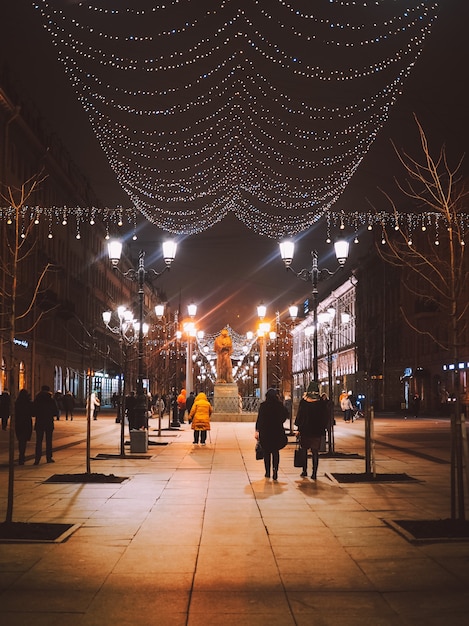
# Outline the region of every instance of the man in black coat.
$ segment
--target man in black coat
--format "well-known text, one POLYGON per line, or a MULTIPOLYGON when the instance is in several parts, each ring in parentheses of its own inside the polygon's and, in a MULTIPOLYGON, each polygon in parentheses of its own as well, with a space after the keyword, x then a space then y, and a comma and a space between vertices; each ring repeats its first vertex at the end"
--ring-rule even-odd
POLYGON ((48 386, 44 385, 36 396, 33 405, 33 413, 36 417, 35 427, 36 435, 35 465, 39 464, 42 454, 42 445, 44 434, 46 441, 46 458, 48 463, 53 463, 52 452, 52 439, 54 427, 54 417, 58 418, 59 414, 59 410, 56 402, 48 386))

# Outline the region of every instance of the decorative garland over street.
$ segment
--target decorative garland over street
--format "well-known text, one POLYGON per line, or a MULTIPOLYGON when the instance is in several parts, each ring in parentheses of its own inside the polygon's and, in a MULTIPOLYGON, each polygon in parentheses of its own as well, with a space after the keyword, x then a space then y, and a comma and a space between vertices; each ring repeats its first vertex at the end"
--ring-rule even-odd
MULTIPOLYGON (((93 225, 98 221, 103 222, 106 229, 106 240, 120 231, 126 234, 133 231, 133 239, 137 241, 137 221, 140 215, 138 209, 126 209, 122 208, 110 209, 71 207, 55 207, 23 206, 18 209, 19 218, 25 228, 32 222, 39 224, 39 220, 46 220, 49 232, 48 237, 53 239, 55 231, 61 227, 70 228, 73 224, 77 239, 81 239, 81 229, 84 223, 93 225)), ((343 230, 355 232, 354 241, 358 243, 360 234, 363 230, 386 229, 395 229, 399 226, 412 237, 412 233, 422 230, 434 229, 436 241, 440 233, 449 226, 442 212, 403 213, 379 212, 366 212, 336 213, 331 210, 325 212, 325 243, 332 243, 333 236, 343 230)), ((469 229, 469 213, 461 211, 455 219, 463 236, 469 229)), ((16 218, 16 210, 11 207, 0 207, 0 219, 4 219, 9 224, 13 224, 16 218)), ((264 234, 274 238, 278 238, 278 233, 270 232, 264 234)))
MULTIPOLYGON (((32 4, 38 9, 66 71, 119 184, 129 197, 131 208, 30 207, 23 210, 49 221, 51 236, 56 225, 73 218, 79 238, 81 223, 102 219, 109 226, 130 225, 134 230, 140 215, 169 233, 194 234, 209 228, 232 212, 248 227, 261 235, 281 237, 305 231, 322 217, 326 222, 328 239, 332 228, 349 226, 357 232, 364 227, 393 225, 394 215, 364 212, 338 213, 332 210, 386 121, 435 21, 438 3, 430 0, 410 0, 404 5, 386 0, 317 0, 313 3, 282 0, 221 0, 217 2, 198 0, 169 0, 164 3, 136 0, 123 7, 123 3, 111 0, 98 3, 37 0, 32 4)), ((412 229, 438 223, 439 215, 402 215, 412 229)), ((8 206, 0 211, 8 219, 8 206)))

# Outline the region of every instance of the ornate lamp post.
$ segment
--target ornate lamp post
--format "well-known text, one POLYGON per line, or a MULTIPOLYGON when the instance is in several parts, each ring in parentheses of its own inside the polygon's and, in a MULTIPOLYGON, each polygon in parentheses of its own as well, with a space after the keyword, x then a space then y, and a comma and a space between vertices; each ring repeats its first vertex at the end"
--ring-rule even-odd
MULTIPOLYGON (((176 253, 176 242, 170 240, 163 243, 163 255, 165 263, 165 267, 160 273, 152 269, 146 271, 144 263, 145 252, 141 250, 139 253, 138 269, 131 268, 125 272, 120 272, 122 276, 138 283, 138 369, 136 395, 137 399, 135 413, 135 428, 139 429, 147 426, 146 414, 147 408, 147 399, 144 393, 143 385, 144 335, 143 321, 144 315, 144 284, 146 277, 150 274, 158 278, 165 271, 169 270, 176 253)), ((122 243, 117 240, 111 240, 108 244, 108 253, 112 266, 115 271, 120 271, 118 267, 122 251, 122 243)))
POLYGON ((258 335, 260 350, 260 399, 261 403, 265 399, 265 395, 267 391, 267 371, 266 348, 266 341, 265 337, 270 331, 270 323, 263 321, 266 314, 266 307, 262 302, 257 308, 257 312, 260 322, 258 328, 258 335))
POLYGON ((186 321, 183 325, 183 329, 187 337, 186 367, 186 381, 185 383, 186 393, 187 398, 192 390, 193 392, 193 374, 192 369, 193 365, 193 361, 192 357, 193 353, 193 340, 196 336, 196 328, 194 320, 197 312, 197 305, 193 302, 188 305, 188 313, 191 321, 186 321))
POLYGON ((298 305, 291 304, 289 307, 289 322, 280 322, 280 312, 276 311, 276 367, 280 392, 285 399, 285 404, 289 412, 290 434, 293 434, 293 387, 294 389, 292 364, 293 362, 293 353, 292 336, 291 332, 298 315, 298 305), (290 391, 289 398, 285 393, 284 377, 286 371, 288 372, 290 391), (279 341, 286 341, 287 349, 282 349, 282 356, 280 353, 279 341))
MULTIPOLYGON (((113 315, 113 311, 106 311, 102 313, 102 319, 107 329, 114 334, 118 335, 120 354, 120 368, 118 384, 118 412, 116 422, 120 423, 120 456, 125 457, 125 429, 124 405, 125 387, 125 382, 126 378, 125 374, 127 361, 126 352, 128 346, 134 344, 138 336, 136 325, 134 320, 133 313, 124 306, 119 306, 116 311, 117 321, 117 325, 112 325, 111 322, 113 315), (122 376, 124 376, 124 387, 122 384, 122 376)), ((146 329, 144 324, 143 330, 144 334, 146 329)))
POLYGON ((318 323, 317 317, 318 301, 318 281, 334 275, 344 266, 347 260, 349 251, 349 243, 345 240, 338 240, 334 245, 336 255, 339 265, 335 271, 331 271, 326 268, 318 269, 318 254, 316 250, 311 251, 312 261, 311 269, 303 269, 297 272, 293 269, 292 265, 295 243, 290 239, 283 241, 279 243, 281 256, 287 270, 293 272, 298 278, 305 281, 311 281, 312 293, 313 315, 313 379, 318 381, 318 335, 317 331, 318 323))

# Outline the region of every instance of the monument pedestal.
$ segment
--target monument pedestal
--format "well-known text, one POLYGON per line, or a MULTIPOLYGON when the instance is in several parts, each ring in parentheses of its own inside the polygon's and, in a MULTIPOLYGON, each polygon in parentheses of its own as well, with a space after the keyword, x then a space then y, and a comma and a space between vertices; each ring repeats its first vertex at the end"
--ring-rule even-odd
POLYGON ((213 412, 210 421, 219 422, 255 422, 257 418, 257 413, 243 413, 240 401, 237 384, 235 383, 217 383, 214 385, 213 412))
POLYGON ((216 383, 214 386, 213 409, 214 413, 230 413, 237 414, 241 413, 241 409, 237 384, 235 383, 216 383))

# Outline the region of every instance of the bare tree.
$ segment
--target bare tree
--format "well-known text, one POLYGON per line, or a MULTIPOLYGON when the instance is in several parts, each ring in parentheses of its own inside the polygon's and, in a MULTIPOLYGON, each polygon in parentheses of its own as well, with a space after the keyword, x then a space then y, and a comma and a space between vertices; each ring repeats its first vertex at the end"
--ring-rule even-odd
POLYGON ((11 410, 9 442, 9 471, 6 522, 11 523, 13 516, 15 435, 15 403, 18 384, 16 379, 17 365, 15 359, 14 342, 16 338, 31 331, 48 311, 37 311, 35 304, 44 286, 46 276, 53 266, 46 262, 32 282, 28 260, 34 247, 32 230, 35 226, 34 217, 26 213, 24 209, 44 178, 40 175, 30 179, 19 188, 8 187, 0 195, 10 208, 6 225, 6 234, 4 238, 4 252, 0 261, 0 272, 2 279, 0 286, 0 297, 3 306, 0 329, 4 342, 8 347, 8 363, 7 378, 10 391, 10 402, 11 410), (27 292, 25 284, 20 284, 20 276, 25 275, 28 270, 27 292))
MULTIPOLYGON (((415 332, 426 336, 447 354, 447 360, 458 364, 461 349, 466 346, 467 322, 469 303, 469 271, 464 239, 464 229, 467 219, 469 192, 460 175, 462 158, 454 168, 449 165, 444 145, 435 160, 431 155, 426 135, 416 117, 423 157, 421 163, 394 147, 406 174, 406 183, 397 183, 405 199, 412 202, 414 213, 402 214, 393 200, 386 194, 394 212, 394 231, 389 231, 383 226, 383 237, 386 245, 378 247, 380 256, 389 263, 404 270, 405 280, 402 284, 411 297, 401 302, 400 309, 404 320, 415 332), (415 316, 415 303, 420 309, 438 314, 438 323, 429 323, 428 316, 415 316)), ((453 387, 456 397, 451 418, 451 519, 465 519, 464 491, 464 478, 469 483, 469 475, 465 419, 462 409, 459 371, 455 370, 453 374, 453 387)))

